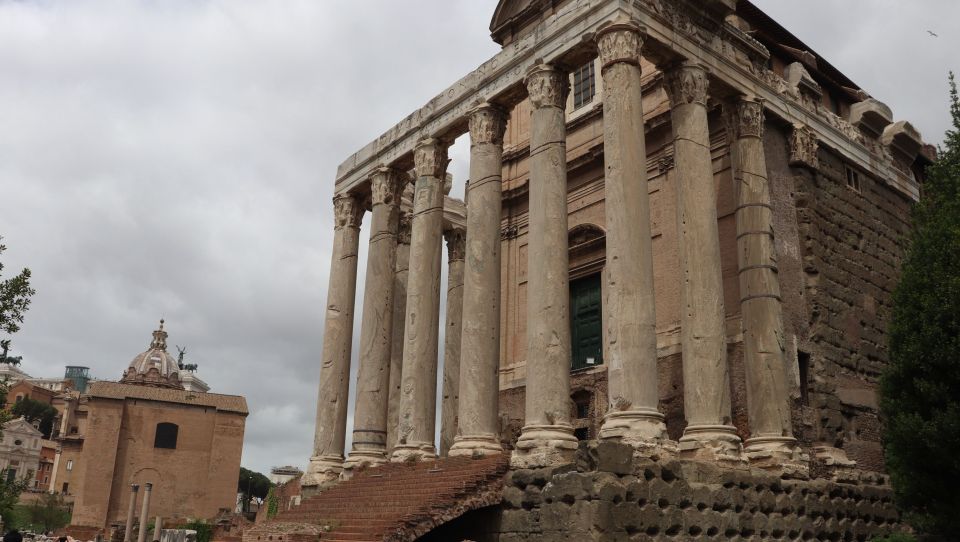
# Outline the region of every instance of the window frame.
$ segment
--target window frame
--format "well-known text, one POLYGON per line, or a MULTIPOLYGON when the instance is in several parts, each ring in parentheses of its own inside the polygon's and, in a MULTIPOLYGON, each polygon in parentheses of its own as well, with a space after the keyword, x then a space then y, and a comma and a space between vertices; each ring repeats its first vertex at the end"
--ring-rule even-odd
POLYGON ((158 422, 155 427, 154 449, 161 449, 176 450, 177 448, 179 433, 179 425, 169 422, 158 422))

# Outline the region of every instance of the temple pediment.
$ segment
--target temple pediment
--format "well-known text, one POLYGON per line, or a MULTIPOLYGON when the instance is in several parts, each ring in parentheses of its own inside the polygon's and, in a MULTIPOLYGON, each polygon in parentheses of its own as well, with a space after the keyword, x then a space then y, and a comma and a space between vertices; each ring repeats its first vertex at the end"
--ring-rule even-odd
POLYGON ((505 44, 511 36, 518 34, 521 29, 532 21, 537 19, 541 14, 565 2, 554 0, 500 0, 491 21, 490 28, 492 38, 501 45, 505 44))

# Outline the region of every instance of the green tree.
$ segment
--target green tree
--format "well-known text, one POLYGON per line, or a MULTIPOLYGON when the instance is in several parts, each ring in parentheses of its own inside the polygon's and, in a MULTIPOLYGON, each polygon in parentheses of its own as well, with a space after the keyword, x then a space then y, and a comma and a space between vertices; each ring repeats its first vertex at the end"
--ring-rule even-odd
POLYGON ((14 417, 24 417, 29 423, 38 423, 40 431, 44 434, 44 438, 49 438, 52 431, 53 423, 57 415, 57 410, 52 405, 28 398, 23 398, 12 406, 10 410, 14 417))
POLYGON ((6 472, 0 472, 0 515, 6 523, 6 518, 11 518, 15 517, 14 510, 19 500, 21 493, 26 490, 29 484, 27 477, 22 477, 11 482, 7 481, 6 472))
POLYGON ((242 493, 243 505, 244 510, 248 510, 251 499, 256 498, 262 503, 267 496, 273 485, 267 477, 260 473, 241 467, 238 484, 238 491, 242 493))
POLYGON ((43 532, 58 530, 68 525, 72 516, 61 495, 45 493, 33 502, 23 506, 28 525, 32 530, 43 532))
POLYGON ((928 168, 921 201, 912 210, 913 229, 900 280, 893 297, 893 312, 889 331, 890 361, 881 381, 881 405, 886 424, 884 443, 887 463, 899 505, 916 528, 922 532, 950 537, 960 532, 960 462, 957 455, 960 448, 960 100, 955 79, 950 73, 952 129, 948 131, 936 163, 928 168))
MULTIPOLYGON (((30 286, 31 271, 27 267, 17 275, 7 280, 0 280, 0 330, 10 336, 20 330, 20 325, 24 320, 24 314, 28 309, 31 299, 35 292, 30 286)), ((10 346, 10 338, 0 340, 0 362, 8 362, 7 354, 10 346)), ((8 248, 2 244, 2 236, 0 236, 0 255, 8 248)), ((0 274, 4 267, 0 260, 0 274)), ((19 357, 14 363, 19 364, 19 357)), ((14 362, 13 357, 9 361, 14 362)))

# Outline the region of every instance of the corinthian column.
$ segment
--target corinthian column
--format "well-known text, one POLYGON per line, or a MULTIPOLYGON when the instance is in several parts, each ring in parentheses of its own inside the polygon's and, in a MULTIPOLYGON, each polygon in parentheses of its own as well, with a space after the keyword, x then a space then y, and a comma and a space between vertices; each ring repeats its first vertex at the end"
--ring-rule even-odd
POLYGON ((307 487, 317 486, 337 480, 342 470, 345 441, 350 362, 353 333, 353 314, 355 302, 359 232, 362 219, 365 209, 354 195, 342 194, 334 197, 335 219, 335 232, 328 291, 320 376, 313 454, 301 484, 307 487))
POLYGON ((392 455, 392 461, 403 461, 410 457, 427 458, 437 457, 434 444, 439 321, 439 313, 443 215, 444 182, 447 163, 447 145, 435 139, 426 139, 415 148, 415 166, 417 177, 415 188, 406 323, 402 375, 402 390, 399 406, 398 439, 392 455))
POLYGON ((738 205, 736 213, 739 277, 749 420, 751 437, 746 443, 747 457, 763 466, 776 467, 784 460, 793 461, 797 448, 793 435, 786 374, 786 364, 776 250, 774 242, 773 217, 762 136, 764 127, 764 111, 762 101, 743 97, 733 108, 731 126, 734 136, 734 150, 738 205))
POLYGON ((461 365, 461 337, 464 293, 464 262, 465 238, 464 231, 460 229, 452 229, 445 232, 448 250, 448 279, 445 336, 445 345, 441 415, 440 456, 447 456, 456 436, 457 426, 461 365))
POLYGON ((400 196, 405 180, 403 172, 388 168, 381 168, 373 176, 371 182, 372 212, 360 340, 360 356, 357 383, 352 449, 344 467, 350 469, 365 463, 378 464, 386 461, 387 416, 389 387, 395 269, 400 196))
POLYGON ((712 458, 739 458, 741 443, 731 422, 730 386, 726 350, 725 318, 715 184, 713 173, 707 110, 708 80, 706 71, 699 65, 685 62, 666 73, 666 84, 671 104, 676 166, 677 219, 681 273, 681 334, 685 414, 688 424, 680 441, 680 452, 712 458))
POLYGON ((567 169, 566 160, 565 101, 568 83, 566 74, 549 65, 538 65, 531 70, 526 80, 531 106, 528 259, 531 271, 528 284, 527 307, 528 313, 525 423, 511 460, 513 465, 520 468, 541 467, 571 463, 578 444, 570 422, 570 397, 571 343, 569 322, 567 169))
POLYGON ((603 101, 607 272, 605 353, 608 363, 609 397, 610 406, 600 431, 600 438, 621 440, 651 452, 658 449, 666 434, 664 416, 658 410, 657 347, 654 278, 641 81, 640 57, 643 38, 640 28, 625 24, 616 24, 603 29, 598 38, 604 88, 603 101))
POLYGON ((388 402, 387 441, 387 453, 391 453, 396 443, 401 389, 401 383, 406 307, 407 288, 411 234, 411 225, 412 215, 408 212, 403 212, 400 217, 397 239, 396 268, 394 279, 394 304, 393 309, 391 358, 390 367, 390 386, 388 402))
POLYGON ((498 423, 501 277, 500 240, 503 140, 506 124, 506 113, 491 104, 483 104, 470 115, 471 152, 469 194, 467 198, 467 228, 463 310, 465 316, 462 333, 459 423, 458 435, 450 452, 452 456, 497 453, 502 451, 498 435, 498 423))

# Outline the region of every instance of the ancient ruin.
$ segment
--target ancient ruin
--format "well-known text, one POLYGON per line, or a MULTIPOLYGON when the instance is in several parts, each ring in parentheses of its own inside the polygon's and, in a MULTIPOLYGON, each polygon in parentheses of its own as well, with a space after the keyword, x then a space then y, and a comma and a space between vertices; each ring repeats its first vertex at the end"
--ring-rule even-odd
POLYGON ((926 156, 920 134, 747 0, 501 0, 490 28, 502 51, 349 158, 337 171, 335 240, 328 295, 314 453, 303 479, 304 503, 245 533, 245 540, 474 540, 823 539, 863 540, 901 528, 883 470, 875 387, 886 356, 884 335, 910 203, 918 198, 926 156), (369 210, 371 221, 351 450, 345 448, 360 223, 369 210), (447 147, 465 133, 472 145, 466 205, 446 197, 447 147), (442 416, 436 415, 443 238, 449 255, 442 416))

